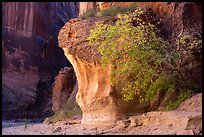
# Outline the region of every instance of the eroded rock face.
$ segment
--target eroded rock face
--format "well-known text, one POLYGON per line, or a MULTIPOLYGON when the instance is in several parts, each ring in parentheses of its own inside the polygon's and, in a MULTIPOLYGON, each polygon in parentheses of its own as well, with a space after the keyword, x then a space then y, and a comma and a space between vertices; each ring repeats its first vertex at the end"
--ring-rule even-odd
POLYGON ((80 6, 79 10, 80 14, 81 14, 91 9, 97 8, 100 10, 104 10, 112 7, 113 6, 117 6, 126 7, 132 5, 130 4, 134 4, 141 7, 145 9, 150 8, 162 19, 161 22, 163 22, 165 26, 166 27, 163 28, 167 30, 163 30, 166 37, 173 38, 177 37, 182 31, 194 28, 198 33, 202 33, 202 4, 199 2, 80 2, 80 5, 88 5, 86 6, 80 6))
POLYGON ((122 84, 115 86, 111 86, 109 78, 111 69, 110 67, 105 70, 102 69, 100 62, 101 57, 96 48, 96 46, 90 46, 86 39, 88 38, 90 29, 94 27, 96 22, 104 23, 108 23, 112 24, 118 19, 114 17, 105 17, 103 18, 91 18, 82 20, 80 19, 72 19, 61 29, 58 37, 59 45, 64 51, 66 56, 71 63, 74 68, 77 77, 78 83, 78 92, 76 98, 76 100, 82 111, 83 115, 82 123, 89 123, 87 124, 102 122, 107 124, 116 122, 119 117, 120 116, 129 112, 145 112, 149 104, 147 103, 140 104, 137 97, 132 101, 126 102, 122 100, 121 90, 122 84))
MULTIPOLYGON (((97 50, 96 51, 97 47, 90 46, 87 39, 89 35, 89 31, 95 26, 95 22, 104 23, 114 24, 117 19, 116 17, 108 17, 96 18, 92 18, 82 19, 73 19, 66 23, 64 27, 61 29, 58 37, 59 45, 64 51, 66 56, 73 66, 78 80, 79 88, 77 95, 77 102, 82 110, 83 112, 83 116, 82 123, 96 123, 102 121, 106 123, 114 123, 118 116, 124 114, 128 112, 142 112, 146 111, 148 104, 140 104, 137 97, 131 102, 124 102, 121 98, 121 91, 123 84, 112 86, 110 85, 109 76, 111 69, 110 67, 103 71, 99 62, 101 57, 97 50)), ((201 27, 201 19, 202 14, 200 14, 201 8, 198 3, 185 2, 177 3, 171 2, 173 3, 164 3, 156 2, 158 3, 146 2, 135 2, 135 4, 145 8, 149 7, 162 19, 161 28, 162 35, 166 37, 170 41, 174 41, 179 35, 182 31, 182 28, 190 32, 192 28, 202 34, 201 27), (191 22, 193 21, 188 19, 191 18, 196 22, 191 22)), ((129 6, 133 2, 100 2, 96 3, 92 2, 89 6, 84 3, 85 5, 82 11, 85 12, 88 6, 87 10, 91 9, 91 7, 96 8, 100 7, 100 10, 106 9, 113 5, 129 6)), ((196 73, 194 77, 197 81, 201 81, 201 75, 198 75, 199 71, 201 74, 201 69, 198 64, 198 72, 196 69, 196 73)), ((202 85, 200 83, 198 85, 202 85)))
POLYGON ((68 100, 73 90, 74 86, 76 82, 76 79, 73 68, 67 67, 64 68, 60 70, 59 73, 55 78, 55 82, 53 83, 52 94, 52 109, 54 113, 58 112, 62 109, 63 105, 66 105, 66 103, 68 100))
POLYGON ((57 39, 58 31, 70 18, 77 17, 78 7, 78 3, 72 2, 3 2, 2 5, 2 73, 3 71, 2 80, 2 96, 3 118, 20 118, 49 115, 52 112, 51 107, 51 86, 54 81, 54 78, 62 67, 71 65, 65 57, 62 49, 58 47, 57 39))
POLYGON ((95 2, 80 2, 79 9, 80 9, 79 14, 80 15, 82 15, 87 11, 91 9, 94 9, 95 8, 95 4, 94 6, 95 2))

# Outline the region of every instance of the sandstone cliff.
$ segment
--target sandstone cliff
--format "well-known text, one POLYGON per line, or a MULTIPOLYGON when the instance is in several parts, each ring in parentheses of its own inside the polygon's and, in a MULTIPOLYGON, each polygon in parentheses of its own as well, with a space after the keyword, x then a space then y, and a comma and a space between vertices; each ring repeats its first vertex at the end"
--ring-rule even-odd
POLYGON ((72 2, 3 2, 2 5, 2 76, 2 108, 3 118, 12 118, 40 116, 43 116, 51 113, 51 86, 54 81, 54 78, 62 67, 66 66, 70 67, 71 65, 64 55, 62 49, 58 48, 57 37, 59 29, 71 18, 78 16, 78 3, 72 2))
MULTIPOLYGON (((72 19, 68 22, 65 25, 60 31, 58 37, 59 45, 64 51, 67 58, 73 66, 76 73, 77 78, 79 87, 76 99, 78 104, 83 112, 83 116, 82 123, 95 123, 100 122, 113 123, 117 120, 120 115, 130 112, 145 112, 148 107, 148 103, 140 104, 136 96, 133 102, 124 102, 121 98, 121 91, 122 83, 118 87, 110 85, 109 77, 111 68, 104 70, 103 71, 99 62, 100 58, 100 54, 98 52, 95 47, 89 45, 87 39, 88 38, 90 29, 95 26, 95 22, 104 23, 113 23, 118 19, 115 17, 103 17, 99 18, 91 17, 93 18, 79 19, 72 19)), ((185 31, 191 32, 191 29, 195 30, 202 35, 201 24, 201 11, 202 7, 198 3, 184 2, 163 2, 135 2, 135 4, 144 8, 151 8, 158 15, 162 22, 160 28, 162 33, 167 39, 173 43, 178 36, 185 31)), ((80 7, 80 14, 82 14, 87 10, 94 8, 100 8, 100 10, 106 9, 112 5, 116 5, 127 6, 133 3, 127 2, 104 2, 98 3, 91 3, 88 6, 87 3, 83 3, 80 7)), ((201 55, 198 59, 198 66, 195 71, 192 71, 189 76, 193 79, 196 84, 201 87, 201 55)))
POLYGON ((160 17, 162 23, 164 23, 164 29, 166 37, 173 38, 177 37, 182 31, 185 31, 182 29, 188 30, 193 28, 194 29, 200 33, 202 33, 202 6, 201 2, 80 2, 79 11, 79 15, 81 15, 87 11, 91 9, 105 10, 113 6, 119 6, 124 7, 129 6, 132 4, 134 4, 141 7, 145 9, 150 8, 160 17))

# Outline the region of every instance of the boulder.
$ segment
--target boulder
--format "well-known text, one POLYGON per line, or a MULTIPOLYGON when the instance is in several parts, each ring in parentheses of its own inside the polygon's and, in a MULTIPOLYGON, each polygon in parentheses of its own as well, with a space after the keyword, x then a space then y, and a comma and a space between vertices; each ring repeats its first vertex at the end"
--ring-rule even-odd
POLYGON ((178 106, 177 110, 182 111, 186 111, 193 112, 191 111, 198 112, 202 112, 202 93, 198 93, 200 94, 197 94, 188 99, 183 102, 178 106))
POLYGON ((78 85, 78 92, 76 96, 76 100, 83 113, 82 123, 96 123, 101 122, 109 124, 110 123, 115 123, 118 118, 123 115, 130 112, 145 112, 148 106, 148 103, 144 103, 140 104, 137 96, 135 96, 135 100, 127 102, 122 99, 121 89, 123 84, 112 86, 109 79, 110 75, 111 67, 106 68, 108 69, 103 70, 101 66, 100 61, 101 57, 97 49, 97 46, 90 46, 87 40, 89 33, 90 29, 94 28, 95 22, 104 23, 108 23, 112 24, 118 19, 115 17, 105 17, 103 18, 99 18, 77 19, 72 19, 66 23, 64 27, 60 30, 58 38, 59 45, 64 51, 65 55, 71 63, 74 68, 77 77, 78 85))
POLYGON ((63 129, 61 127, 57 127, 51 132, 56 133, 54 132, 59 132, 63 129))

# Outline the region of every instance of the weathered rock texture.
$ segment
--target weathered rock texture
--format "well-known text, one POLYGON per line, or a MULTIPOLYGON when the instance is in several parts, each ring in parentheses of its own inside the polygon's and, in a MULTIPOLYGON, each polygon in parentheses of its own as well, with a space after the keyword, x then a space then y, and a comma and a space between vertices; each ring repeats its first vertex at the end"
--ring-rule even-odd
POLYGON ((192 130, 192 133, 198 135, 196 134, 202 133, 202 93, 200 93, 188 99, 181 104, 176 110, 168 111, 165 112, 161 111, 149 112, 142 115, 132 116, 129 118, 130 122, 129 126, 135 126, 133 127, 140 126, 154 126, 167 127, 171 129, 176 128, 180 130, 177 134, 187 134, 188 129, 189 130, 192 130))
POLYGON ((60 111, 66 103, 68 100, 73 90, 74 86, 76 82, 76 75, 75 77, 73 68, 66 67, 62 69, 61 70, 59 73, 55 78, 55 82, 53 83, 52 96, 52 109, 55 113, 60 111))
POLYGON ((86 11, 96 8, 96 3, 94 2, 80 2, 79 9, 80 9, 79 14, 79 16, 84 14, 86 11))
POLYGON ((77 17, 78 3, 72 2, 3 2, 2 5, 2 73, 3 71, 2 80, 2 109, 3 118, 10 118, 29 117, 37 115, 43 116, 52 112, 51 107, 51 91, 50 89, 55 77, 60 69, 65 66, 72 66, 70 64, 64 55, 63 50, 58 47, 57 39, 58 31, 70 18, 77 17))
MULTIPOLYGON (((103 71, 99 62, 100 58, 100 55, 94 46, 89 46, 87 38, 88 38, 89 32, 95 25, 95 22, 104 23, 108 23, 112 24, 118 19, 114 17, 104 17, 102 18, 73 19, 66 23, 64 27, 60 30, 58 38, 59 45, 64 51, 66 56, 73 66, 78 80, 79 88, 77 95, 77 102, 82 110, 83 112, 83 116, 82 123, 95 123, 103 121, 105 123, 114 123, 118 116, 128 112, 142 112, 146 111, 148 105, 142 104, 139 103, 137 97, 131 102, 124 102, 121 98, 121 90, 122 84, 114 86, 114 87, 110 85, 109 76, 111 69, 110 67, 103 71)), ((187 31, 191 31, 191 27, 192 28, 202 35, 201 28, 201 7, 199 3, 185 2, 164 2, 166 3, 158 2, 135 2, 135 4, 140 6, 144 8, 152 8, 155 13, 162 19, 161 27, 163 35, 170 41, 174 41, 183 30, 184 29, 187 31)), ((81 3, 80 8, 80 14, 82 14, 88 10, 93 9, 98 9, 103 10, 108 8, 113 5, 127 6, 133 3, 131 2, 97 2, 91 2, 89 3, 81 3)), ((194 76, 196 82, 201 80, 201 68, 199 64, 194 76)), ((201 57, 200 59, 200 65, 201 63, 201 57)))
POLYGON ((167 35, 178 36, 180 32, 184 29, 188 29, 193 28, 200 33, 202 32, 202 6, 201 2, 80 2, 79 14, 82 14, 91 9, 95 9, 104 10, 109 8, 112 6, 119 6, 123 7, 132 5, 133 4, 137 5, 145 9, 147 8, 151 8, 162 20, 162 22, 164 22, 166 26, 168 31, 166 31, 167 35))
POLYGON ((88 38, 90 29, 95 26, 95 22, 106 23, 113 23, 118 19, 114 17, 105 17, 103 18, 91 18, 82 20, 80 19, 72 19, 61 29, 58 37, 59 45, 64 51, 66 56, 71 63, 75 70, 78 82, 78 91, 77 95, 76 100, 81 109, 82 109, 83 115, 82 123, 96 123, 98 122, 113 123, 117 120, 118 116, 122 115, 129 112, 145 112, 148 105, 148 103, 140 104, 137 97, 135 97, 134 101, 126 102, 122 100, 121 89, 122 85, 118 86, 111 86, 109 78, 110 74, 111 68, 107 68, 106 70, 102 70, 102 68, 99 62, 101 57, 96 48, 96 46, 90 46, 86 39, 88 38))

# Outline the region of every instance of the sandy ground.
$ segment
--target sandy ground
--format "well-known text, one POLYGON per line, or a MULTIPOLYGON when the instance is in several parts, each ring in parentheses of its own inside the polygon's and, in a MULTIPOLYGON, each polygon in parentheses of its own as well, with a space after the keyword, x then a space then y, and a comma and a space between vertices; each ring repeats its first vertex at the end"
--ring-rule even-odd
POLYGON ((140 116, 144 116, 143 124, 135 126, 128 125, 128 127, 124 124, 106 125, 106 123, 102 123, 101 125, 87 125, 80 123, 81 118, 77 118, 50 124, 38 123, 33 123, 23 124, 22 122, 19 124, 12 123, 8 125, 8 121, 2 122, 2 135, 173 135, 184 134, 193 135, 195 134, 202 135, 202 93, 196 95, 182 103, 177 109, 176 111, 162 112, 152 112, 140 115, 140 116), (188 121, 191 116, 195 117, 193 123, 191 118, 191 129, 193 125, 194 129, 190 130, 183 129, 186 127, 182 125, 183 121, 188 121), (168 124, 172 122, 174 124, 168 124), (196 130, 199 129, 199 131, 196 130))
POLYGON ((168 127, 155 126, 155 127, 150 126, 128 127, 123 127, 116 125, 98 125, 98 127, 82 124, 79 123, 79 118, 78 120, 72 121, 63 121, 52 124, 47 125, 42 123, 34 124, 21 125, 17 126, 2 128, 2 135, 121 135, 128 135, 126 134, 132 135, 136 135, 161 134, 166 135, 164 134, 170 135, 177 134, 175 133, 179 130, 177 129, 172 129, 168 127))
MULTIPOLYGON (((100 125, 94 126, 96 125, 90 125, 82 124, 80 123, 81 119, 77 118, 79 119, 62 121, 52 124, 54 123, 47 125, 48 124, 39 123, 35 123, 29 124, 13 125, 13 127, 8 127, 2 128, 2 134, 5 135, 175 135, 179 132, 182 130, 173 126, 164 126, 159 125, 155 126, 147 126, 143 125, 139 126, 124 126, 116 124, 117 125, 105 125, 105 123, 100 125)), ((190 132, 184 133, 185 134, 192 134, 190 130, 190 132)))

